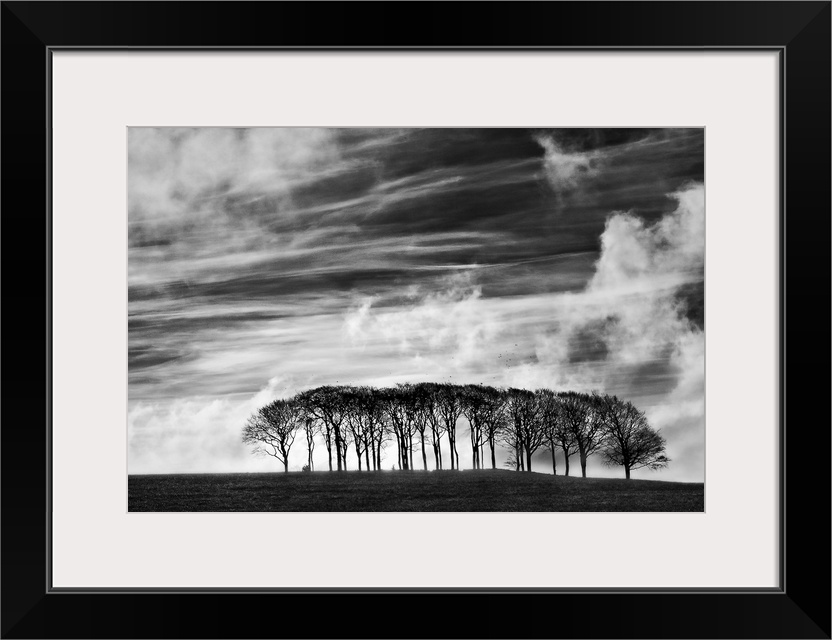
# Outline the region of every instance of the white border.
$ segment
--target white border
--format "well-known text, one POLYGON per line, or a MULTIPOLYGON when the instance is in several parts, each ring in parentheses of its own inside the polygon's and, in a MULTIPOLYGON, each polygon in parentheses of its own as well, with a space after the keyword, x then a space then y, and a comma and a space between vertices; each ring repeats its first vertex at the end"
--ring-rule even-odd
POLYGON ((769 587, 778 585, 778 326, 778 62, 776 53, 632 52, 416 53, 254 52, 250 53, 56 52, 53 59, 53 583, 55 587, 769 587), (706 126, 707 256, 706 283, 707 513, 690 514, 127 514, 126 510, 126 190, 126 126, 706 126), (259 553, 256 541, 268 539, 285 553, 259 553), (411 549, 403 572, 399 554, 401 548, 411 549), (333 536, 344 553, 332 553, 333 536))

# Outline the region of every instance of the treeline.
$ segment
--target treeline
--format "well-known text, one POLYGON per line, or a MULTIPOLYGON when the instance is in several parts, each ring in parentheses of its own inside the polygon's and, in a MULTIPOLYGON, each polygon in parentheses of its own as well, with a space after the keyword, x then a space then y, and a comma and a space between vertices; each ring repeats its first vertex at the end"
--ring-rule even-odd
POLYGON ((649 425, 644 413, 629 402, 598 393, 557 392, 547 389, 531 390, 473 385, 423 383, 384 388, 341 386, 323 386, 263 405, 248 419, 243 429, 243 442, 254 446, 254 451, 278 458, 288 472, 288 455, 298 435, 303 432, 307 451, 307 470, 314 470, 313 453, 318 435, 323 440, 327 453, 329 470, 347 470, 347 453, 352 448, 358 461, 358 470, 381 470, 382 453, 394 446, 398 470, 428 469, 428 454, 432 455, 435 469, 460 469, 458 447, 471 447, 474 469, 483 469, 489 456, 491 468, 496 468, 496 450, 501 447, 509 451, 508 465, 519 471, 532 471, 532 455, 545 449, 551 453, 553 473, 557 474, 556 451, 562 451, 565 461, 565 476, 570 474, 570 457, 577 454, 584 478, 588 457, 598 453, 606 464, 623 466, 626 479, 634 469, 666 467, 669 461, 665 454, 666 444, 660 433, 649 425), (444 460, 441 443, 446 438, 450 459, 444 460), (458 427, 463 417, 467 423, 467 431, 458 427))

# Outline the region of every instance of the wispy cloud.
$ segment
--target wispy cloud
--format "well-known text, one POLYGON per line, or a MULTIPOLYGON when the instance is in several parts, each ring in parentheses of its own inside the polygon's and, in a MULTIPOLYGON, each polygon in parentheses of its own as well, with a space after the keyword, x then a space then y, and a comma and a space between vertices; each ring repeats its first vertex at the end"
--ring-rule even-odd
POLYGON ((589 181, 599 174, 603 155, 600 150, 586 151, 567 151, 553 136, 539 135, 535 138, 545 151, 544 164, 546 175, 553 189, 560 195, 578 188, 581 184, 589 181))

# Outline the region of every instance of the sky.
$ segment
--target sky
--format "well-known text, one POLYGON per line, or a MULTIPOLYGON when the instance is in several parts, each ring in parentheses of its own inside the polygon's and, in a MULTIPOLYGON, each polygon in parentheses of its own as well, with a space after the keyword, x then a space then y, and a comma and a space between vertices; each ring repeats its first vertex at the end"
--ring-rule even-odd
MULTIPOLYGON (((324 384, 391 386, 400 382, 436 381, 610 393, 634 402, 666 439, 670 466, 663 471, 635 471, 633 478, 704 481, 704 129, 538 129, 130 128, 128 134, 128 473, 275 471, 282 467, 275 459, 256 457, 240 440, 245 418, 268 401, 324 384)), ((615 477, 624 475, 592 456, 588 475, 615 477)), ((300 469, 307 455, 302 434, 290 455, 290 469, 300 469)), ((533 470, 551 473, 551 457, 543 450, 534 457, 533 470)), ((326 450, 320 444, 315 453, 317 468, 325 468, 326 450)), ((470 467, 471 452, 458 446, 462 467, 470 467)), ((382 462, 386 469, 396 462, 392 447, 382 462)))

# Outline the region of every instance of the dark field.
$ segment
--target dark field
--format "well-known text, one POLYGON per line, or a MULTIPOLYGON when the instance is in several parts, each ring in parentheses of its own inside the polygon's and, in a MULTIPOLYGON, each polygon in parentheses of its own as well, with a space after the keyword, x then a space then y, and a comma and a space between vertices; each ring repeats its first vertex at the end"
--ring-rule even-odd
POLYGON ((128 511, 203 511, 210 512, 241 511, 396 512, 575 511, 586 512, 621 511, 704 511, 704 485, 700 483, 683 483, 642 480, 579 478, 499 470, 468 471, 343 473, 318 472, 310 473, 133 475, 128 478, 128 511))

